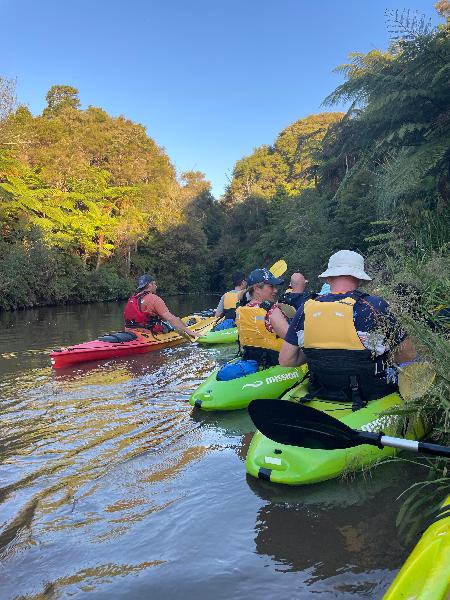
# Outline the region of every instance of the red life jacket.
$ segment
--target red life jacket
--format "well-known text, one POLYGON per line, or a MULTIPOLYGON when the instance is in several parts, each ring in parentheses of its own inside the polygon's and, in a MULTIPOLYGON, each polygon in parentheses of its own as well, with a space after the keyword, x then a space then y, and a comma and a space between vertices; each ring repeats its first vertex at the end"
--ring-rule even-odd
POLYGON ((143 292, 134 295, 129 299, 124 309, 124 318, 126 326, 132 327, 133 326, 139 326, 143 327, 154 324, 155 320, 157 320, 156 316, 143 312, 141 308, 142 299, 150 292, 143 292))

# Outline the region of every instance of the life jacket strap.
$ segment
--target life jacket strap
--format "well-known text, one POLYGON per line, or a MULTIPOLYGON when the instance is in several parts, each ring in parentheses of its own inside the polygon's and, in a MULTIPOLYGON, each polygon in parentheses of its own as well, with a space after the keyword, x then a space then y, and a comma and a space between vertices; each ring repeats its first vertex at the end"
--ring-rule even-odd
POLYGON ((354 411, 367 405, 368 401, 382 397, 398 390, 397 386, 387 381, 386 372, 386 357, 384 356, 372 359, 370 351, 309 349, 304 347, 310 373, 310 379, 309 388, 310 396, 329 400, 351 402, 354 411))
POLYGON ((354 412, 366 406, 368 401, 364 401, 361 395, 357 376, 352 374, 349 378, 351 394, 352 407, 352 411, 354 412))

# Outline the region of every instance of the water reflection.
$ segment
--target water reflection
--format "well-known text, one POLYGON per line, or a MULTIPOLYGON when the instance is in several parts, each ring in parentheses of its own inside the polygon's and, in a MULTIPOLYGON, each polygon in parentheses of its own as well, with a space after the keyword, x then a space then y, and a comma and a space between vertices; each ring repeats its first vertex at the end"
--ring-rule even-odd
MULTIPOLYGON (((338 480, 302 487, 291 487, 273 484, 247 476, 247 482, 253 492, 266 502, 258 511, 255 524, 255 548, 258 553, 267 556, 276 563, 278 571, 285 572, 302 571, 304 581, 308 586, 327 581, 330 597, 340 597, 345 594, 367 597, 380 598, 390 579, 389 572, 394 568, 399 568, 407 555, 407 551, 396 533, 395 520, 399 509, 395 501, 405 486, 398 478, 398 464, 382 464, 366 475, 358 473, 349 480, 338 480), (388 544, 386 540, 386 532, 390 532, 388 544)), ((403 476, 408 475, 403 468, 403 476)))

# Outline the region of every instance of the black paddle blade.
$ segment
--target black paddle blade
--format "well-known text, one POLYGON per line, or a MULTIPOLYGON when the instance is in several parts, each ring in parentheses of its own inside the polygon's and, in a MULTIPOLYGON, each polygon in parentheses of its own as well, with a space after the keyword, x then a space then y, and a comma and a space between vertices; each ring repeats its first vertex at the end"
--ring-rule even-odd
POLYGON ((358 433, 341 422, 318 410, 289 401, 269 399, 259 399, 251 401, 248 408, 251 419, 261 433, 273 441, 284 444, 316 449, 328 450, 349 448, 361 444, 358 438, 358 433))

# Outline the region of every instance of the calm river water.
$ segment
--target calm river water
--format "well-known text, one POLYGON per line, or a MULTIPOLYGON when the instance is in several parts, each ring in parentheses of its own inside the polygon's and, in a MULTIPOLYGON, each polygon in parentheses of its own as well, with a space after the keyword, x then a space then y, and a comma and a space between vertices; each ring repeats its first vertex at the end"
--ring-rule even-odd
MULTIPOLYGON (((235 355, 235 347, 209 348, 188 344, 144 355, 58 371, 51 370, 48 354, 52 348, 96 338, 99 334, 120 329, 122 304, 109 303, 41 309, 1 314, 0 371, 1 406, 0 479, 0 598, 6 600, 79 598, 100 599, 196 599, 338 599, 381 598, 409 550, 397 537, 395 520, 400 504, 395 498, 417 476, 406 464, 390 463, 354 478, 294 489, 246 477, 244 459, 253 428, 246 411, 210 414, 193 411, 187 401, 192 391, 216 365, 235 355)), ((216 304, 216 297, 168 299, 169 306, 180 315, 216 304)))

